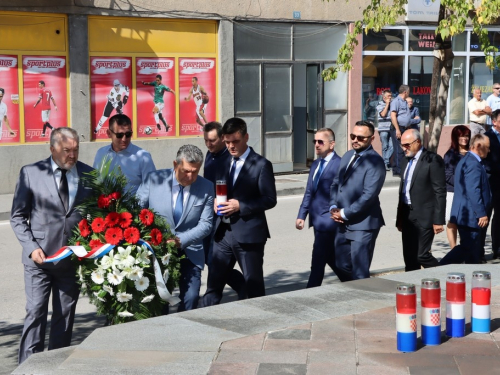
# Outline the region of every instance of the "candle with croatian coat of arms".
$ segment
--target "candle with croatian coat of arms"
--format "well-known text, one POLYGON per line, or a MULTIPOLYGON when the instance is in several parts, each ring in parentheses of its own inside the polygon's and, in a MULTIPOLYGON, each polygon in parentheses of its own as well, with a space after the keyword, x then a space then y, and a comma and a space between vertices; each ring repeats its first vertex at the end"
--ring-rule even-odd
POLYGON ((450 337, 465 337, 465 311, 466 291, 465 274, 456 272, 447 274, 446 291, 446 335, 450 337))
POLYGON ((433 278, 427 278, 421 280, 421 321, 422 343, 429 346, 439 345, 441 342, 441 318, 440 320, 441 295, 440 280, 433 278))
POLYGON ((396 317, 397 339, 397 350, 404 352, 412 352, 416 351, 417 345, 417 328, 416 299, 415 284, 400 284, 397 286, 396 303, 396 317))

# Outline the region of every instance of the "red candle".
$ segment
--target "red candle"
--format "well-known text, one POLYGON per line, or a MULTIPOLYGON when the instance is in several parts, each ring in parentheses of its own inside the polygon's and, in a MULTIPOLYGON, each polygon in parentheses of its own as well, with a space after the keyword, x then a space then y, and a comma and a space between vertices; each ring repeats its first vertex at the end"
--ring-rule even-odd
POLYGON ((430 308, 435 307, 440 307, 441 295, 441 289, 428 289, 422 288, 421 291, 421 303, 422 307, 426 307, 430 308))
POLYGON ((224 182, 224 184, 218 182, 216 186, 216 195, 219 196, 227 196, 227 186, 224 182))
POLYGON ((472 303, 474 303, 478 305, 488 305, 490 304, 491 296, 491 290, 488 288, 483 288, 479 287, 477 288, 472 288, 472 303))
POLYGON ((397 312, 403 314, 414 314, 416 311, 416 294, 397 294, 396 296, 396 300, 397 312))
POLYGON ((466 287, 465 283, 457 283, 447 282, 446 296, 446 300, 450 302, 465 302, 465 297, 466 293, 465 291, 466 287))

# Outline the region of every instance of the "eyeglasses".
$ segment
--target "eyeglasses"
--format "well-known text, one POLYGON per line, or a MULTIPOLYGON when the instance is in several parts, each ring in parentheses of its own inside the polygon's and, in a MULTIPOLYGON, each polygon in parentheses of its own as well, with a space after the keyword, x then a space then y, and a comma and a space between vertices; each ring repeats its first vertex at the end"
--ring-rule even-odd
POLYGON ((316 144, 317 143, 322 146, 323 144, 324 146, 324 142, 323 140, 319 140, 313 139, 313 144, 316 144))
POLYGON ((494 87, 492 88, 496 90, 500 89, 500 87, 494 87))
POLYGON ((410 143, 401 144, 401 146, 400 144, 401 148, 405 149, 406 148, 411 148, 409 147, 419 139, 416 139, 410 143))
POLYGON ((353 140, 357 139, 357 141, 361 142, 365 142, 367 139, 371 137, 372 136, 361 136, 353 134, 350 134, 350 139, 353 140))
POLYGON ((125 138, 130 138, 134 132, 130 131, 123 133, 116 133, 110 129, 109 129, 111 133, 113 133, 118 139, 122 139, 125 135, 125 138))

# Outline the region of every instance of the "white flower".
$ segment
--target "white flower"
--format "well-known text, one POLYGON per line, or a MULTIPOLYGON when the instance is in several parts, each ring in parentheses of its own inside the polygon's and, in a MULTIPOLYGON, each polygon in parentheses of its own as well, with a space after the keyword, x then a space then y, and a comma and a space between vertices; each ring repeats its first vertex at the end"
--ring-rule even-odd
POLYGON ((151 253, 147 248, 143 247, 141 252, 139 249, 138 252, 137 257, 135 263, 137 264, 142 263, 146 264, 150 264, 150 261, 149 256, 151 253))
POLYGON ((126 277, 131 280, 136 281, 142 278, 144 274, 144 270, 141 268, 137 266, 133 266, 135 267, 130 268, 130 271, 126 273, 126 277))
POLYGON ((136 261, 132 255, 131 257, 132 248, 133 247, 129 246, 125 249, 122 247, 118 247, 118 253, 114 255, 114 259, 116 260, 117 264, 117 266, 125 267, 129 267, 133 265, 136 261))
POLYGON ((143 277, 136 281, 135 282, 135 287, 138 291, 142 291, 146 290, 149 286, 149 280, 147 277, 143 277))
POLYGON ((104 302, 105 302, 105 299, 101 297, 99 297, 99 293, 97 292, 92 293, 94 294, 94 295, 99 301, 104 302))
POLYGON ((84 279, 83 278, 83 272, 81 264, 78 268, 78 271, 77 271, 80 283, 81 281, 82 283, 84 279))
POLYGON ((141 303, 146 303, 150 302, 154 299, 155 295, 153 294, 150 295, 145 297, 141 300, 141 303))
MULTIPOLYGON (((93 282, 97 284, 102 284, 104 281, 104 274, 98 269, 97 269, 91 273, 91 277, 93 282)), ((109 279, 109 274, 108 276, 108 281, 109 279)))
POLYGON ((111 287, 108 285, 103 285, 102 289, 103 287, 103 291, 104 290, 112 296, 114 295, 114 291, 113 291, 112 287, 111 287))
POLYGON ((116 297, 119 302, 127 302, 131 300, 132 298, 132 294, 130 294, 123 292, 118 292, 120 293, 116 293, 116 297))
POLYGON ((168 253, 162 257, 161 260, 163 264, 164 265, 168 265, 169 263, 169 262, 171 255, 172 254, 168 253))
POLYGON ((132 317, 133 315, 133 314, 127 311, 122 311, 124 312, 120 312, 119 311, 118 316, 123 317, 132 317))
POLYGON ((108 254, 108 255, 103 256, 100 263, 102 268, 104 269, 108 269, 112 267, 114 263, 114 250, 111 250, 108 254))
POLYGON ((122 276, 120 271, 116 270, 115 270, 111 273, 110 271, 107 275, 107 279, 109 283, 115 285, 119 285, 123 280, 123 276, 122 276))
POLYGON ((169 276, 169 271, 167 268, 163 274, 163 278, 165 283, 167 283, 169 276))

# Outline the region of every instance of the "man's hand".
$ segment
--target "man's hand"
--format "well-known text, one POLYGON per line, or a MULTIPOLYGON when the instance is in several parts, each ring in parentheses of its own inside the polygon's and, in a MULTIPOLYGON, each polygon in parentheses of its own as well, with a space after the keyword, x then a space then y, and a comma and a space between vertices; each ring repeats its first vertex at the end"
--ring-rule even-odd
POLYGON ((31 253, 31 259, 36 263, 41 265, 42 264, 45 262, 46 258, 45 254, 41 248, 38 248, 31 253))
POLYGON ((58 111, 58 107, 55 105, 54 107, 56 111, 58 111))
POLYGON ((444 231, 444 229, 443 225, 439 225, 433 224, 433 226, 434 234, 438 234, 444 231))
POLYGON ((401 131, 398 129, 400 128, 396 129, 396 137, 397 139, 401 139, 401 131))
POLYGON ((414 120, 415 118, 415 120, 420 119, 420 116, 415 116, 414 120))
POLYGON ((304 228, 304 223, 306 222, 302 219, 297 219, 296 222, 296 229, 301 230, 304 228))
POLYGON ((230 199, 229 201, 220 203, 221 209, 220 207, 219 212, 225 216, 229 216, 239 211, 240 206, 239 205, 239 201, 235 199, 230 199))
POLYGON ((330 210, 331 216, 331 218, 335 221, 340 223, 344 223, 344 219, 342 217, 340 213, 340 209, 339 208, 335 208, 330 210))
POLYGON ((401 232, 402 232, 402 226, 400 225, 398 225, 396 226, 398 231, 401 232))
POLYGON ((478 223, 479 227, 483 228, 487 226, 488 224, 488 218, 489 217, 486 216, 482 217, 478 219, 478 223))
POLYGON ((387 105, 385 106, 390 105, 391 101, 392 98, 388 97, 384 99, 383 99, 386 104, 387 105))
POLYGON ((180 249, 181 247, 181 243, 179 238, 177 237, 173 238, 175 239, 171 239, 167 240, 167 243, 174 243, 176 247, 180 249))

